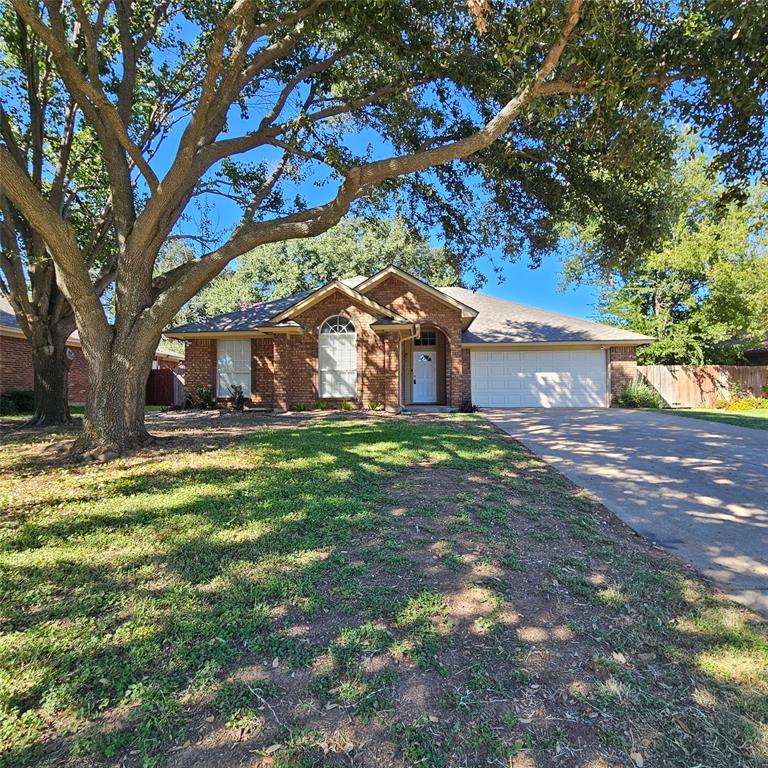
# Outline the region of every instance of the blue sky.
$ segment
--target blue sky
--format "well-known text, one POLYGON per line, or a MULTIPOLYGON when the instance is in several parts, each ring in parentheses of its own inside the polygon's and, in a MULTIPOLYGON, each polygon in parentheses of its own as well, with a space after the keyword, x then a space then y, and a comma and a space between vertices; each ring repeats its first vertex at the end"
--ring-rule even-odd
POLYGON ((560 292, 560 258, 553 255, 543 259, 541 266, 535 269, 530 268, 524 261, 513 263, 504 262, 502 266, 503 282, 499 281, 487 258, 478 262, 479 271, 486 276, 487 281, 481 290, 485 294, 526 304, 551 311, 588 319, 594 319, 597 291, 591 286, 569 287, 566 292, 560 292))

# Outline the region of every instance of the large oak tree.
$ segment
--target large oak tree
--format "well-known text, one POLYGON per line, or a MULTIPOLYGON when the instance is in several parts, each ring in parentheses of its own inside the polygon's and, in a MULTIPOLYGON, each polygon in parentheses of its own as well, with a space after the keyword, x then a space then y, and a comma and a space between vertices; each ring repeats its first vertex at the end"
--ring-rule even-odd
MULTIPOLYGON (((439 0, 239 0, 220 4, 170 0, 3 0, 3 15, 12 14, 50 65, 50 84, 76 112, 75 127, 94 137, 94 161, 106 179, 108 230, 114 242, 114 318, 109 318, 99 297, 104 273, 95 266, 87 229, 74 224, 52 199, 54 160, 47 153, 40 184, 13 148, 30 121, 21 94, 8 92, 3 114, 9 116, 0 147, 0 178, 10 220, 23 222, 55 266, 57 285, 72 308, 91 372, 81 446, 121 449, 144 442, 143 387, 160 332, 186 302, 234 258, 260 245, 317 235, 332 227, 354 205, 372 205, 408 214, 414 221, 441 227, 447 242, 472 250, 499 240, 508 252, 528 250, 534 260, 554 244, 556 217, 599 205, 608 218, 619 216, 606 181, 606 168, 637 175, 669 154, 664 121, 686 119, 706 128, 728 176, 738 180, 765 160, 766 11, 763 4, 720 0, 599 0, 542 0, 468 3, 439 0), (191 207, 218 197, 239 216, 232 230, 187 262, 158 275, 156 258, 169 238, 195 237, 191 207), (297 183, 314 180, 327 195, 309 206, 295 193, 297 183)), ((65 123, 47 120, 40 125, 46 142, 60 147, 65 123)))

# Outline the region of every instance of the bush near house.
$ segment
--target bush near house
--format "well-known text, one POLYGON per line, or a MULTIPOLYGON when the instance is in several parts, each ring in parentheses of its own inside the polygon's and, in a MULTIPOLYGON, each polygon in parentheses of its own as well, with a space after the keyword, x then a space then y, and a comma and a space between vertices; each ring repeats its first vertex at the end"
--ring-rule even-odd
POLYGON ((664 404, 658 392, 645 382, 640 379, 637 379, 619 388, 616 394, 616 398, 619 406, 629 408, 661 408, 664 404))
POLYGON ((28 413, 32 413, 34 409, 34 394, 32 390, 9 390, 0 394, 0 415, 8 416, 28 413))

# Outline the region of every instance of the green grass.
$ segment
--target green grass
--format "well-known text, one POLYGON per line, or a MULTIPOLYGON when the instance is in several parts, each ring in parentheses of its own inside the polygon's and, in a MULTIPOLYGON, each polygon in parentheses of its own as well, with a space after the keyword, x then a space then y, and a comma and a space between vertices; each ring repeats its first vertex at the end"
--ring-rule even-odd
POLYGON ((754 409, 746 411, 730 411, 718 409, 700 408, 684 409, 666 410, 662 412, 686 417, 756 429, 768 429, 768 409, 754 409))
POLYGON ((98 465, 58 465, 41 443, 64 438, 19 436, 0 457, 0 767, 162 766, 186 743, 204 766, 246 763, 266 753, 276 766, 344 765, 390 754, 398 766, 505 765, 522 750, 538 765, 628 763, 627 744, 643 744, 646 764, 759 766, 768 758, 768 632, 754 615, 719 598, 685 569, 642 543, 540 461, 472 415, 421 422, 384 418, 325 420, 306 427, 255 428, 246 438, 212 443, 203 436, 168 442, 166 449, 98 465))

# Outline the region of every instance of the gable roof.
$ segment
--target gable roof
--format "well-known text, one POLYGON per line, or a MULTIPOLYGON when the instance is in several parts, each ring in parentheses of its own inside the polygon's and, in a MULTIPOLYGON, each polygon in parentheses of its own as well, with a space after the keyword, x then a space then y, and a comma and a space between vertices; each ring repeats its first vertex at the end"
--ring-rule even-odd
POLYGON ((653 341, 651 337, 611 326, 580 319, 473 292, 464 288, 454 286, 437 289, 472 307, 477 311, 477 315, 463 335, 463 342, 469 344, 498 343, 502 344, 559 343, 623 343, 630 345, 644 344, 653 341))
POLYGON ((368 298, 363 292, 372 288, 387 276, 393 274, 443 300, 452 307, 461 308, 466 323, 462 338, 465 344, 527 344, 548 343, 571 344, 598 343, 636 345, 650 343, 654 338, 611 326, 580 319, 477 293, 458 286, 435 288, 394 267, 389 267, 370 278, 357 277, 333 281, 313 291, 303 291, 284 298, 258 304, 251 307, 169 329, 165 335, 180 338, 198 335, 224 335, 228 334, 255 335, 261 331, 300 329, 299 325, 290 318, 336 289, 364 305, 370 304, 373 313, 387 319, 376 324, 409 325, 409 321, 368 298))
POLYGON ((408 320, 389 309, 367 297, 362 293, 339 280, 332 280, 272 317, 272 323, 280 322, 294 317, 332 293, 339 292, 368 309, 373 314, 382 315, 400 323, 409 324, 408 320))
POLYGON ((373 288, 389 276, 394 276, 411 285, 426 292, 438 300, 462 311, 462 318, 471 319, 477 315, 477 310, 442 290, 434 287, 405 271, 391 264, 355 287, 361 293, 365 293, 373 288))

